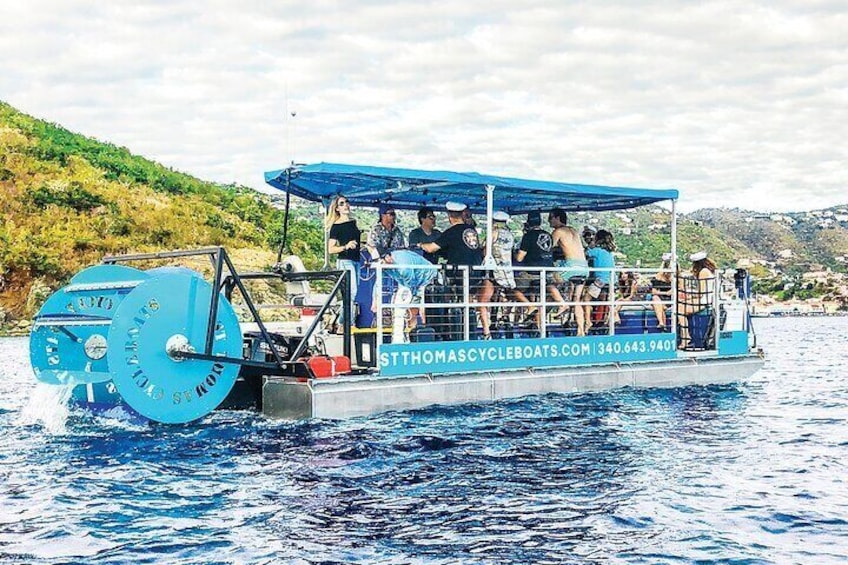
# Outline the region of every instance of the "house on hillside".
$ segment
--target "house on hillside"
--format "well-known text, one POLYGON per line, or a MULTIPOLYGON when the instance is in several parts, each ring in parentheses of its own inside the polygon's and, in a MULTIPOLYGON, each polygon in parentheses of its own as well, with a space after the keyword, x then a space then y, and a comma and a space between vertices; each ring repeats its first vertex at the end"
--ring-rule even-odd
POLYGON ((832 273, 829 268, 825 270, 818 270, 809 272, 802 274, 802 279, 806 282, 812 282, 816 284, 827 284, 831 277, 832 273))

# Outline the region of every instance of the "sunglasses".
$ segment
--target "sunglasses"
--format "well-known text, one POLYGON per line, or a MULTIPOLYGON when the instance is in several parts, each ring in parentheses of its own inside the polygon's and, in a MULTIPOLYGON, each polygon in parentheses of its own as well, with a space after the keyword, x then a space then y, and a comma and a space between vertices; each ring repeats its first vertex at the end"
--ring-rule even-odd
POLYGON ((424 217, 427 219, 431 219, 435 220, 436 219, 435 215, 428 215, 424 217))
POLYGON ((345 201, 340 201, 336 203, 338 204, 336 205, 340 206, 349 205, 349 202, 345 201))

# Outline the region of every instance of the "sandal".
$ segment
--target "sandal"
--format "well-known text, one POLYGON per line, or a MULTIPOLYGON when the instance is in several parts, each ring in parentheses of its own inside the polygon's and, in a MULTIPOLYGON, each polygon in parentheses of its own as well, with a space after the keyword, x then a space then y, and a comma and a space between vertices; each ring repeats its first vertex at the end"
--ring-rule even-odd
POLYGON ((484 333, 482 336, 482 340, 487 341, 492 339, 491 333, 484 333))
POLYGON ((522 318, 520 322, 521 325, 535 325, 537 312, 535 309, 534 311, 526 313, 522 318))

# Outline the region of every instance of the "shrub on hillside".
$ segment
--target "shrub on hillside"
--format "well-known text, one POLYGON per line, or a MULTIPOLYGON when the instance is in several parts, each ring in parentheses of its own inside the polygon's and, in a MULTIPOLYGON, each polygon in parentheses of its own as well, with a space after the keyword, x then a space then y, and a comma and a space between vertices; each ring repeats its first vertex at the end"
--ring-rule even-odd
POLYGON ((44 209, 51 205, 60 206, 70 208, 78 212, 86 212, 107 203, 102 197, 87 190, 78 181, 72 181, 66 185, 59 183, 46 183, 30 191, 29 196, 31 203, 39 208, 44 209))

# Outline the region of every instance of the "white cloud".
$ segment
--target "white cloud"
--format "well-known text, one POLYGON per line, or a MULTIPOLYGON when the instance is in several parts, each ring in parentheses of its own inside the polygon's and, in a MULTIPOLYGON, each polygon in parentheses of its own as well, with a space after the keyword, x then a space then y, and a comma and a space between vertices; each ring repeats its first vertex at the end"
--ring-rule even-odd
POLYGON ((682 210, 718 204, 764 210, 806 209, 845 203, 846 124, 848 120, 848 8, 840 2, 670 2, 606 4, 551 1, 423 2, 211 2, 125 2, 97 3, 37 0, 0 7, 0 97, 22 110, 116 144, 203 178, 262 187, 262 171, 283 167, 288 159, 456 169, 599 184, 680 188, 682 210))

